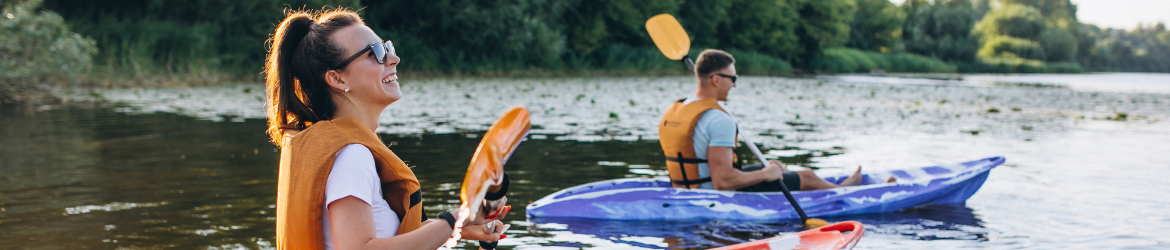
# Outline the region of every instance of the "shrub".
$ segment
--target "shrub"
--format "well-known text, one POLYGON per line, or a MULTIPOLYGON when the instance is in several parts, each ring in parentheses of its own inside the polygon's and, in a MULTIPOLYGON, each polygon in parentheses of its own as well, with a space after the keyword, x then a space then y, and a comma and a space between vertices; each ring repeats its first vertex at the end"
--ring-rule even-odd
POLYGON ((868 72, 872 70, 884 70, 888 72, 918 72, 941 73, 951 73, 956 72, 956 66, 930 57, 907 53, 883 53, 869 52, 848 48, 833 48, 825 50, 823 56, 814 61, 814 69, 822 71, 840 73, 868 72))
MULTIPOLYGON (((733 55, 736 60, 735 66, 738 74, 745 75, 787 75, 792 73, 792 66, 787 62, 781 59, 756 52, 741 51, 735 50, 728 50, 727 52, 733 55)), ((698 54, 692 54, 697 56, 698 54)))
POLYGON ((41 0, 32 0, 4 8, 0 18, 0 43, 0 69, 0 99, 12 101, 28 101, 41 90, 38 86, 44 83, 72 82, 79 75, 88 71, 92 64, 92 57, 96 51, 94 41, 71 32, 59 15, 48 11, 35 12, 34 10, 41 4, 41 0))
POLYGON ((1026 59, 1043 61, 1046 57, 1046 53, 1039 43, 1029 40, 1006 36, 992 36, 987 41, 979 51, 977 55, 981 58, 1008 57, 1016 57, 1026 59))
POLYGON ((961 63, 957 65, 960 72, 965 73, 1081 73, 1085 71, 1079 64, 1070 62, 1052 63, 1047 63, 1037 60, 1033 60, 1010 56, 1004 56, 1002 57, 980 57, 978 61, 973 63, 961 63))

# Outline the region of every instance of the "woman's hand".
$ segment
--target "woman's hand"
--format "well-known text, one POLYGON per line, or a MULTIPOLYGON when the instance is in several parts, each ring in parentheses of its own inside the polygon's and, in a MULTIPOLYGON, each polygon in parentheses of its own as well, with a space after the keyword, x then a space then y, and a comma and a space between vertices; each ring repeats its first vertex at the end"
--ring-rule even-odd
MULTIPOLYGON (((464 228, 469 225, 481 224, 485 224, 489 221, 494 220, 502 220, 505 215, 510 212, 510 206, 506 206, 507 198, 506 196, 494 201, 485 201, 484 206, 479 209, 478 213, 474 220, 465 220, 463 223, 464 228)), ((461 211, 457 209, 455 210, 449 210, 450 213, 457 218, 459 217, 461 211)))
POLYGON ((490 219, 501 220, 510 212, 511 206, 506 205, 507 201, 507 197, 505 196, 497 200, 491 201, 485 200, 485 204, 482 210, 487 212, 484 218, 490 219))
POLYGON ((461 238, 465 240, 492 241, 498 241, 501 239, 504 232, 507 228, 500 220, 492 220, 482 224, 469 224, 464 226, 461 232, 461 238))

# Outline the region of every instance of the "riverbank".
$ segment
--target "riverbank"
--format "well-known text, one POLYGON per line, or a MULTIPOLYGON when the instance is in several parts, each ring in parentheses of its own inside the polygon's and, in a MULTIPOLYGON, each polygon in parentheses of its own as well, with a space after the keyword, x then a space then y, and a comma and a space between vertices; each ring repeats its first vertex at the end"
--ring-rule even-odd
MULTIPOLYGON (((106 67, 99 67, 86 74, 79 75, 75 78, 35 83, 7 83, 2 87, 8 91, 0 91, 0 103, 34 105, 57 104, 86 100, 85 93, 79 94, 75 92, 92 92, 105 89, 134 88, 191 88, 234 85, 245 83, 258 83, 262 92, 263 78, 258 68, 255 74, 236 73, 205 68, 181 72, 173 72, 162 69, 150 70, 123 70, 106 67)), ((941 79, 959 79, 971 73, 956 72, 957 66, 928 58, 911 55, 890 55, 888 58, 903 58, 900 60, 920 61, 913 64, 919 66, 904 66, 898 70, 886 70, 875 65, 889 65, 885 55, 874 53, 862 53, 862 58, 842 57, 840 63, 820 62, 835 66, 827 71, 816 70, 810 71, 794 69, 782 60, 754 53, 738 53, 736 66, 741 76, 767 77, 772 76, 809 79, 856 73, 866 73, 870 75, 906 78, 941 79), (856 65, 857 61, 864 62, 861 66, 856 65)), ((679 61, 673 61, 655 57, 660 60, 645 60, 624 65, 625 69, 604 68, 564 70, 540 69, 506 71, 456 72, 401 71, 400 75, 420 80, 471 78, 579 78, 602 77, 687 77, 688 73, 679 61)), ((660 56, 657 51, 652 51, 654 56, 660 56)), ((1080 73, 1076 72, 1057 72, 1062 73, 1080 73)))

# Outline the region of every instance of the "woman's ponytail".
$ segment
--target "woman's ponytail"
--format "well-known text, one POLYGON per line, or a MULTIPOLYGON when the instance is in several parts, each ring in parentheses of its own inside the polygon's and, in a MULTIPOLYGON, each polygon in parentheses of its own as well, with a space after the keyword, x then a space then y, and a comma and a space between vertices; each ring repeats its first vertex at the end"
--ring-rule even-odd
POLYGON ((335 106, 330 96, 330 89, 323 76, 328 70, 328 66, 339 61, 344 50, 330 41, 329 36, 338 29, 363 22, 356 14, 343 8, 319 13, 296 11, 289 12, 285 18, 278 26, 269 42, 269 52, 265 63, 268 127, 266 132, 275 144, 281 144, 287 131, 299 131, 318 121, 331 119, 335 111, 335 106))

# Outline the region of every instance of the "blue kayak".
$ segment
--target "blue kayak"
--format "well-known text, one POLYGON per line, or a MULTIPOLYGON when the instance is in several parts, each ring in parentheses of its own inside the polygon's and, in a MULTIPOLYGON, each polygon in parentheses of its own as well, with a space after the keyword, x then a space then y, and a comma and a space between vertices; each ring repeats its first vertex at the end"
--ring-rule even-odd
MULTIPOLYGON (((528 218, 579 218, 609 220, 765 220, 795 219, 800 218, 781 192, 745 192, 671 188, 667 177, 652 178, 627 178, 601 181, 579 185, 561 190, 529 204, 526 209, 528 218)), ((990 170, 1006 161, 1002 156, 954 164, 874 172, 863 172, 863 185, 811 191, 797 191, 792 193, 809 217, 822 217, 856 214, 891 212, 926 204, 954 204, 963 203, 979 189, 988 176, 990 170), (890 176, 897 177, 897 181, 893 183, 882 183, 890 176)), ((833 183, 841 183, 848 175, 821 177, 833 183)))

